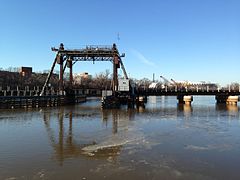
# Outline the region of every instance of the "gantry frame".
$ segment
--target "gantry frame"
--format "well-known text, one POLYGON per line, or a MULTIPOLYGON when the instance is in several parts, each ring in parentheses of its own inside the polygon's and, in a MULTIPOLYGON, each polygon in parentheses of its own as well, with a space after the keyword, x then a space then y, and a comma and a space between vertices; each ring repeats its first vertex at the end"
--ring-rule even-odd
POLYGON ((113 93, 114 95, 118 88, 118 68, 122 68, 124 74, 124 78, 128 80, 128 77, 124 66, 121 58, 126 56, 125 55, 125 54, 120 55, 118 50, 116 44, 114 44, 111 46, 103 46, 91 45, 81 49, 64 49, 64 45, 61 43, 59 48, 52 48, 52 51, 56 52, 56 56, 46 80, 41 92, 41 96, 43 95, 47 85, 48 84, 54 69, 55 65, 58 64, 60 65, 59 84, 59 88, 60 92, 63 92, 64 90, 63 76, 66 68, 67 66, 69 69, 69 86, 72 86, 73 80, 73 75, 72 68, 75 63, 79 61, 108 61, 112 62, 113 66, 113 72, 112 87, 113 93))

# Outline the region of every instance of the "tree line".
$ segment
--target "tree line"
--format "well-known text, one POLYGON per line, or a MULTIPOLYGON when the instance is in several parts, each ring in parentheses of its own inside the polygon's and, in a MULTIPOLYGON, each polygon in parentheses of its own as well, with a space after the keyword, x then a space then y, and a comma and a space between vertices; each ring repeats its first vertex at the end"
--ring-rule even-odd
MULTIPOLYGON (((31 88, 39 86, 39 88, 43 86, 46 80, 49 71, 37 72, 33 72, 31 76, 21 76, 18 68, 11 68, 11 67, 5 70, 1 68, 0 69, 0 87, 5 88, 9 86, 13 89, 17 87, 22 89, 27 86, 31 88), (6 70, 11 70, 9 71, 6 70)), ((74 76, 73 79, 73 88, 85 89, 111 89, 112 83, 112 75, 109 70, 105 70, 104 72, 101 72, 97 74, 93 77, 91 78, 87 78, 81 77, 81 80, 79 82, 79 76, 74 76)), ((149 88, 150 85, 153 81, 147 78, 142 78, 144 79, 131 79, 131 81, 135 83, 136 88, 149 88)), ((59 76, 60 75, 55 72, 51 77, 49 83, 49 87, 56 89, 58 89, 59 80, 59 76)), ((223 88, 229 89, 238 90, 240 85, 239 83, 235 82, 234 82, 223 88)), ((69 74, 65 73, 64 80, 64 85, 67 86, 69 85, 68 78, 69 80, 69 74)), ((165 83, 164 83, 160 81, 156 81, 154 82, 158 84, 155 88, 162 88, 165 83)))

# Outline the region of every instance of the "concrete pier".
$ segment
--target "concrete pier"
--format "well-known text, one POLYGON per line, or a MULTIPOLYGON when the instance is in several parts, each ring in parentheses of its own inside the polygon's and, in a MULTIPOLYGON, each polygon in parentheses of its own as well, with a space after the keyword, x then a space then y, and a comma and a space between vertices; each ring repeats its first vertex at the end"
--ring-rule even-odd
POLYGON ((239 97, 237 96, 228 96, 226 103, 227 104, 237 105, 238 100, 239 102, 239 97))
POLYGON ((145 107, 144 101, 144 97, 142 96, 140 96, 136 98, 136 106, 138 107, 142 106, 140 107, 145 107))
POLYGON ((231 105, 237 105, 238 100, 239 102, 239 97, 238 96, 234 96, 222 95, 219 95, 215 96, 215 98, 218 104, 219 103, 223 103, 231 105))
POLYGON ((181 104, 191 105, 191 103, 193 100, 193 96, 189 95, 179 95, 178 97, 177 95, 178 103, 181 104))

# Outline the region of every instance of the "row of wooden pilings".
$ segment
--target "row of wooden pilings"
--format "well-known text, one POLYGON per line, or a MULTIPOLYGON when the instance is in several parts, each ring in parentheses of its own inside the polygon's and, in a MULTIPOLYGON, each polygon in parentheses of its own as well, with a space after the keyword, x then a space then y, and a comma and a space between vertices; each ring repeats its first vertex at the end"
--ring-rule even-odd
POLYGON ((0 109, 7 109, 26 108, 30 108, 49 107, 60 106, 70 104, 82 102, 86 101, 86 96, 80 96, 70 97, 64 96, 57 95, 53 96, 8 96, 0 97, 0 109))
POLYGON ((86 97, 89 96, 100 96, 101 92, 101 90, 89 89, 74 89, 71 94, 67 93, 66 91, 62 91, 56 90, 53 87, 47 88, 44 92, 42 96, 40 95, 41 91, 39 86, 31 88, 27 86, 24 88, 11 88, 10 86, 4 87, 4 88, 0 86, 0 109, 6 109, 27 108, 52 107, 84 102, 86 101, 86 97))
POLYGON ((14 96, 8 97, 10 96, 6 97, 0 97, 0 102, 1 100, 0 107, 2 109, 7 109, 26 108, 31 108, 46 107, 50 107, 59 106, 65 104, 66 98, 63 96, 20 96, 22 97, 14 96))

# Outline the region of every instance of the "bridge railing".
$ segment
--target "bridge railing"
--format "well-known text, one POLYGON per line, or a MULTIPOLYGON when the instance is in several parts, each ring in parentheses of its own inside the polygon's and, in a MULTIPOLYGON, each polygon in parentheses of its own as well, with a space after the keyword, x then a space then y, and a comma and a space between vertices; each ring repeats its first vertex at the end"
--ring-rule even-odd
POLYGON ((135 91, 136 94, 156 95, 175 95, 180 94, 205 95, 224 94, 236 94, 236 95, 240 94, 240 89, 235 89, 227 88, 229 89, 224 88, 220 89, 221 88, 209 87, 184 87, 170 86, 172 87, 158 88, 136 88, 135 91))

